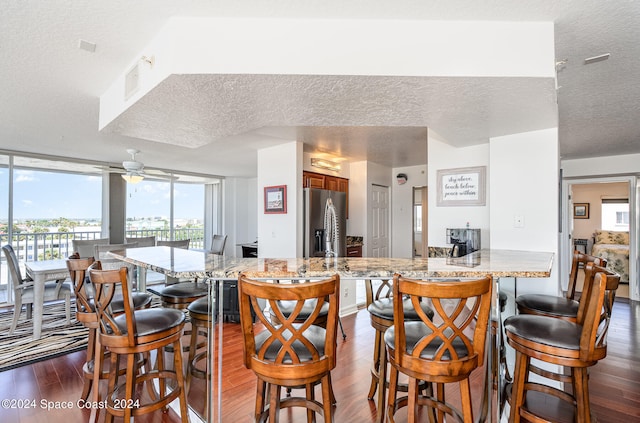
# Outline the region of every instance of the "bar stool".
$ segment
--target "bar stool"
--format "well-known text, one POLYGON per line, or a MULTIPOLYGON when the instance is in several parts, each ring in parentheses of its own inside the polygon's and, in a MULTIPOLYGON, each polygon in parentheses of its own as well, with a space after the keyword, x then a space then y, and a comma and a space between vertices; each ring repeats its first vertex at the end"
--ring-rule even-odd
MULTIPOLYGON (((111 372, 109 379, 105 411, 107 412, 106 421, 111 422, 114 416, 123 417, 125 421, 131 421, 135 417, 161 409, 166 409, 173 400, 179 399, 181 420, 188 422, 188 414, 183 371, 182 354, 178 353, 173 354, 173 369, 166 368, 163 349, 167 345, 173 345, 175 351, 180 351, 180 342, 185 322, 185 315, 182 311, 165 308, 152 308, 135 311, 132 306, 131 289, 126 267, 116 270, 102 270, 100 261, 96 261, 88 269, 90 280, 95 289, 95 301, 100 330, 98 335, 100 342, 111 354, 111 369, 118 368, 119 357, 124 355, 127 359, 124 384, 118 384, 119 372, 111 372), (137 354, 144 354, 150 357, 150 351, 156 351, 156 366, 142 373, 137 372, 137 354), (116 316, 110 308, 115 292, 120 288, 123 296, 124 313, 116 316), (143 384, 149 392, 148 399, 143 394, 143 384), (159 385, 156 390, 155 379, 159 385), (173 380, 176 384, 166 383, 173 380)), ((97 354, 94 369, 100 369, 102 356, 97 354)), ((96 391, 93 398, 97 397, 96 391)))
MULTIPOLYGON (((380 423, 384 420, 385 410, 387 379, 387 365, 388 361, 383 339, 385 331, 393 325, 394 318, 393 301, 393 280, 382 279, 380 284, 374 291, 372 279, 365 280, 367 310, 370 314, 371 325, 375 329, 374 350, 371 372, 371 378, 370 389, 367 398, 373 401, 376 391, 378 391, 377 410, 376 422, 380 423)), ((418 315, 410 302, 405 302, 405 320, 410 321, 420 320, 418 315)), ((424 300, 420 304, 423 312, 432 317, 434 312, 424 300)), ((400 385, 399 389, 406 392, 407 385, 400 385)), ((427 384, 421 383, 421 389, 427 388, 427 384)))
POLYGON ((278 413, 282 408, 295 407, 303 407, 307 409, 307 421, 313 421, 315 412, 321 414, 326 422, 333 422, 330 373, 336 367, 336 342, 339 295, 339 276, 335 275, 329 279, 305 283, 289 284, 277 284, 252 280, 241 275, 238 282, 240 298, 241 322, 244 341, 243 346, 245 366, 255 372, 258 379, 254 417, 255 422, 278 422, 278 413), (297 324, 298 313, 306 302, 314 298, 316 306, 306 321, 297 324), (305 386, 305 396, 281 398, 281 387, 296 387, 305 386), (313 324, 325 301, 329 303, 326 329, 313 324), (298 302, 288 317, 278 311, 278 302, 283 300, 298 302), (262 312, 261 301, 266 301, 270 308, 274 310, 280 323, 276 325, 262 312), (322 384, 322 403, 316 400, 314 394, 314 386, 317 382, 322 384), (265 330, 259 332, 255 331, 253 311, 265 330))
POLYGON ((474 422, 469 377, 474 370, 483 365, 486 345, 487 328, 491 307, 493 283, 491 276, 476 280, 448 281, 414 280, 395 275, 393 284, 394 312, 394 325, 385 332, 384 340, 391 365, 387 420, 393 423, 395 412, 406 405, 409 423, 415 423, 419 406, 426 406, 437 412, 438 421, 443 421, 444 415, 451 415, 459 421, 469 423, 474 422), (462 410, 457 410, 445 401, 444 383, 459 383, 462 410), (409 376, 408 396, 397 398, 399 372, 409 376), (418 312, 420 321, 405 321, 405 301, 410 302, 418 312), (420 395, 418 384, 420 380, 435 384, 435 396, 420 395), (422 298, 430 298, 435 315, 431 317, 419 309, 422 298))
MULTIPOLYGON (((540 294, 525 294, 517 296, 516 301, 517 310, 519 314, 528 314, 541 315, 559 318, 575 322, 577 316, 579 305, 579 301, 574 300, 575 296, 579 268, 586 268, 586 263, 593 262, 598 266, 607 267, 607 260, 602 258, 584 254, 576 250, 573 255, 568 287, 564 297, 540 294)), ((589 289, 586 286, 582 289, 589 289)))
MULTIPOLYGON (((89 329, 86 359, 83 367, 84 383, 81 398, 87 400, 93 384, 95 355, 100 354, 104 356, 105 352, 96 334, 99 328, 99 322, 93 299, 95 293, 85 272, 95 261, 93 257, 81 258, 79 253, 75 253, 67 258, 67 266, 74 289, 76 300, 76 319, 89 329)), ((132 297, 135 310, 151 307, 151 294, 134 292, 132 297)), ((114 314, 121 314, 125 311, 122 296, 117 296, 110 302, 114 314)), ((110 372, 99 369, 99 379, 108 379, 110 372)), ((139 365, 144 363, 140 360, 139 365)))
POLYGON ((519 423, 523 418, 527 421, 558 421, 559 416, 569 417, 573 421, 591 423, 591 416, 588 385, 588 369, 606 356, 606 340, 613 302, 619 282, 620 276, 592 263, 587 263, 584 274, 590 273, 594 275, 588 282, 590 286, 588 294, 583 294, 584 313, 578 313, 576 322, 547 316, 524 314, 509 317, 504 323, 508 342, 516 351, 516 361, 511 396, 510 422, 519 423), (565 384, 572 384, 571 392, 545 384, 539 378, 535 381, 529 379, 529 373, 534 373, 547 379, 565 384), (547 363, 569 369, 569 373, 544 370, 531 364, 531 358, 547 363), (557 398, 554 403, 550 398, 557 398))

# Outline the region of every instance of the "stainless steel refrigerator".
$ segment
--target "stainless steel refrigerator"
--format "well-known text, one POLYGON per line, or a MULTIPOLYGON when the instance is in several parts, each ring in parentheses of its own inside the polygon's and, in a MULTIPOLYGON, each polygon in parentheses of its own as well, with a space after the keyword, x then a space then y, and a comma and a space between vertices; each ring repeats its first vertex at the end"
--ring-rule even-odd
POLYGON ((304 188, 304 204, 303 213, 304 217, 303 250, 303 257, 324 257, 328 255, 335 257, 346 257, 346 193, 342 192, 312 188, 304 188))

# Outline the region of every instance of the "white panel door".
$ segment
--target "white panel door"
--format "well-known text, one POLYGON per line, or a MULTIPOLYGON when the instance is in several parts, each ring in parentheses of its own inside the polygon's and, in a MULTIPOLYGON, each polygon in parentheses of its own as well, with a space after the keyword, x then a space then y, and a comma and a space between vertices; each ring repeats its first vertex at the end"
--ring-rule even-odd
POLYGON ((389 257, 389 196, 389 188, 377 185, 372 185, 372 222, 371 253, 371 257, 389 257))

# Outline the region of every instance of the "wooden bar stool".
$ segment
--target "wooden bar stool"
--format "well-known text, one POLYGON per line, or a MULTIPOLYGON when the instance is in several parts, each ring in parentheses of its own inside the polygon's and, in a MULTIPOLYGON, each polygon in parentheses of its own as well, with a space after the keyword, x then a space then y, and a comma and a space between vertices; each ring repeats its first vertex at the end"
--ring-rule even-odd
MULTIPOLYGON (((123 417, 125 421, 130 421, 135 417, 161 409, 166 409, 172 401, 179 398, 181 418, 183 422, 188 422, 188 416, 180 341, 185 323, 185 316, 183 311, 165 308, 152 308, 134 311, 131 295, 131 282, 128 278, 126 267, 116 270, 102 270, 100 261, 96 261, 88 269, 90 280, 95 289, 95 301, 99 322, 100 331, 98 335, 101 344, 111 353, 111 369, 118 369, 120 356, 126 357, 125 383, 119 383, 119 372, 111 372, 109 380, 106 401, 106 421, 111 422, 114 416, 123 417), (155 351, 156 365, 143 373, 137 372, 137 355, 143 354, 150 358, 151 351, 155 351), (121 288, 125 313, 115 316, 110 307, 115 294, 121 288), (164 348, 172 344, 175 352, 173 370, 165 366, 164 348), (144 385, 149 394, 144 396, 144 385), (155 381, 159 384, 156 390, 155 381)), ((99 369, 102 356, 97 354, 94 369, 99 369)))
POLYGON ((407 407, 409 423, 416 422, 419 405, 436 410, 438 421, 443 421, 444 415, 451 415, 459 421, 470 423, 474 422, 469 377, 474 370, 483 365, 486 345, 487 328, 491 306, 493 281, 490 276, 476 280, 450 281, 411 280, 396 274, 394 278, 394 325, 385 332, 384 339, 391 367, 387 416, 387 421, 395 422, 395 411, 402 407, 407 407), (444 383, 459 383, 462 409, 458 410, 445 401, 444 383), (399 372, 409 376, 407 397, 397 398, 399 372), (421 379, 435 385, 435 396, 420 395, 418 384, 421 379), (420 321, 405 321, 405 303, 408 298, 419 316, 420 321), (433 318, 421 311, 420 303, 423 297, 430 299, 434 313, 433 318))
POLYGON ((517 423, 524 419, 528 421, 558 421, 563 415, 571 421, 590 423, 591 419, 587 369, 606 356, 606 340, 613 302, 620 278, 617 274, 588 262, 584 274, 593 273, 593 277, 589 276, 590 288, 588 294, 583 293, 584 312, 578 313, 577 322, 546 316, 523 314, 509 317, 504 323, 508 342, 516 351, 516 360, 513 385, 511 391, 511 408, 509 422, 517 423), (528 379, 531 372, 553 381, 572 385, 571 391, 546 384, 539 379, 535 381, 528 379), (531 358, 562 367, 570 372, 554 372, 540 368, 531 364, 531 358))
MULTIPOLYGON (((579 302, 575 300, 575 296, 579 270, 581 268, 586 269, 586 264, 592 262, 599 266, 603 267, 607 267, 607 260, 582 253, 576 250, 573 255, 568 287, 564 297, 540 294, 525 294, 517 296, 516 301, 517 310, 519 314, 530 314, 541 315, 560 318, 570 321, 576 321, 579 306, 579 302)), ((582 289, 589 289, 586 286, 582 289)))
POLYGON ((339 279, 338 274, 327 280, 292 284, 262 282, 249 279, 241 275, 238 282, 240 299, 241 321, 244 340, 243 348, 245 366, 254 371, 258 379, 254 417, 256 422, 277 422, 280 409, 291 407, 303 407, 307 409, 307 422, 314 421, 314 413, 322 414, 325 422, 333 422, 333 406, 331 402, 331 392, 330 371, 336 367, 336 338, 338 317, 339 279), (281 397, 281 388, 296 388, 305 386, 305 397, 281 397), (329 305, 326 329, 313 324, 326 301, 329 305), (305 321, 299 322, 299 313, 310 299, 315 299, 315 308, 305 321), (272 323, 269 317, 262 312, 261 301, 266 301, 278 318, 279 324, 272 323), (296 305, 286 317, 278 308, 279 301, 295 301, 296 305), (315 400, 314 387, 319 381, 322 386, 322 402, 315 400), (260 323, 254 324, 254 315, 260 323), (255 329, 260 326, 265 328, 261 331, 255 329))
MULTIPOLYGON (((67 260, 67 266, 74 289, 76 300, 76 319, 89 329, 86 359, 83 369, 84 383, 81 398, 87 400, 92 387, 94 375, 94 361, 96 353, 104 356, 105 350, 98 341, 97 333, 99 326, 98 316, 95 310, 94 291, 86 273, 87 269, 94 263, 94 257, 80 258, 79 253, 73 253, 67 260)), ((151 307, 151 294, 134 292, 132 297, 135 310, 151 307)), ((122 295, 114 297, 111 304, 112 310, 115 315, 124 313, 124 307, 122 295)), ((100 379, 108 379, 110 371, 102 371, 101 368, 98 372, 100 379)), ((142 360, 139 365, 143 364, 142 360)))
MULTIPOLYGON (((373 360, 371 370, 371 380, 368 399, 373 400, 377 390, 378 393, 376 422, 380 423, 384 421, 387 389, 387 365, 388 361, 383 338, 387 329, 393 325, 394 318, 393 299, 393 280, 385 279, 380 280, 380 285, 374 289, 372 280, 365 280, 367 310, 370 315, 371 324, 375 331, 373 360)), ((405 302, 405 320, 410 321, 420 320, 418 315, 410 302, 405 302)), ((433 310, 423 300, 420 304, 423 311, 429 316, 433 316, 433 310)), ((407 392, 407 384, 399 384, 398 390, 407 392)), ((421 383, 421 389, 427 388, 426 383, 421 383)))

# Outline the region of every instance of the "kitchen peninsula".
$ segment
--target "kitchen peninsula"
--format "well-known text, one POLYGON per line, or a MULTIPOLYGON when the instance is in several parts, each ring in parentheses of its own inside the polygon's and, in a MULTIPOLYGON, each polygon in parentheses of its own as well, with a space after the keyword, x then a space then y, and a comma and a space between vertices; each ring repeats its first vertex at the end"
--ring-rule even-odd
MULTIPOLYGON (((201 278, 219 280, 235 280, 243 272, 250 278, 263 279, 313 279, 326 277, 338 273, 342 279, 362 279, 391 278, 396 272, 411 278, 463 278, 480 277, 489 274, 496 278, 508 277, 527 278, 544 278, 550 276, 554 253, 506 250, 481 250, 460 258, 453 259, 444 257, 404 259, 400 258, 301 258, 231 258, 205 252, 167 247, 142 247, 110 252, 111 256, 147 270, 158 272, 174 278, 201 278)), ((145 289, 144 281, 141 281, 140 289, 145 289)))
MULTIPOLYGON (((138 266, 143 275, 147 269, 175 278, 196 278, 220 281, 227 280, 237 280, 241 272, 250 278, 270 280, 303 279, 321 279, 337 273, 343 280, 374 279, 387 279, 398 273, 410 278, 424 279, 435 278, 471 278, 492 275, 497 283, 501 277, 530 278, 545 278, 550 276, 554 257, 553 253, 503 250, 481 250, 460 258, 443 257, 406 259, 396 258, 353 258, 349 257, 327 258, 284 258, 280 259, 266 258, 230 258, 207 252, 166 247, 145 247, 108 252, 110 256, 138 266)), ((211 366, 218 366, 217 397, 209 396, 208 403, 216 406, 208 408, 210 414, 217 410, 218 416, 208 415, 206 421, 222 421, 222 356, 212 360, 211 366)), ((223 325, 218 325, 218 336, 209 337, 208 351, 215 351, 215 342, 223 342, 223 325)), ((492 397, 490 407, 490 421, 499 421, 496 392, 492 397)), ((139 282, 139 290, 145 290, 145 282, 143 277, 139 282)), ((488 373, 493 370, 487 366, 488 373)), ((494 345, 495 352, 499 345, 494 345)))

